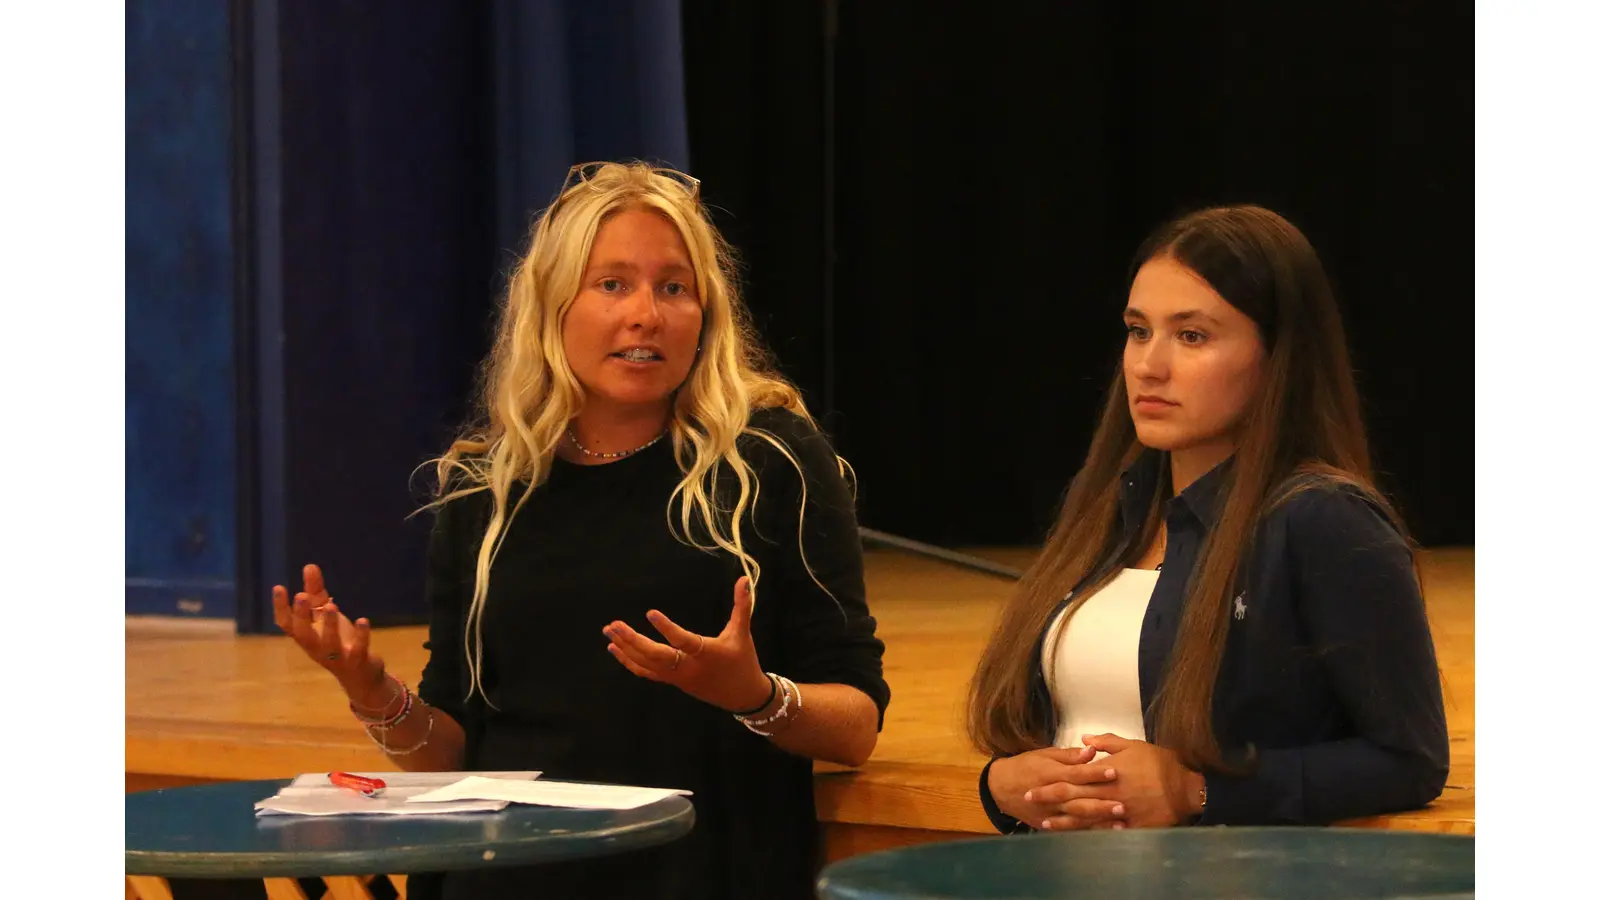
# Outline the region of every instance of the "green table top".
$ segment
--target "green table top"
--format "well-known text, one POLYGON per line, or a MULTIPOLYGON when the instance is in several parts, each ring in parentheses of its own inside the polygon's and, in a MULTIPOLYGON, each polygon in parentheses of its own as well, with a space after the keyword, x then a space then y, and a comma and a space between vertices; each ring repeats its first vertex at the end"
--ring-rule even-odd
POLYGON ((985 838, 924 845, 848 858, 826 868, 818 882, 819 895, 826 900, 1039 900, 1050 898, 1230 900, 1237 898, 1297 900, 1340 900, 1359 898, 1471 897, 1475 886, 1474 837, 1359 829, 1205 827, 1113 832, 1088 832, 985 838))
POLYGON ((126 794, 125 873, 177 877, 302 877, 326 875, 429 872, 530 864, 615 854, 666 843, 688 834, 694 823, 693 805, 678 795, 638 809, 626 811, 579 810, 514 804, 499 812, 425 816, 256 816, 253 805, 288 784, 287 779, 224 783, 126 794))

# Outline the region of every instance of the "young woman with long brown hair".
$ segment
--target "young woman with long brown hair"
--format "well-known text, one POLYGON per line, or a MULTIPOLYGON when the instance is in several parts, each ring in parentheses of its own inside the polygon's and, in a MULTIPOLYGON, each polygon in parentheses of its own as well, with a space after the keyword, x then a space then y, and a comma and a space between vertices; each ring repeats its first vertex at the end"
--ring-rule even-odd
POLYGON ((1440 679, 1409 540, 1394 509, 1376 487, 1342 325, 1327 277, 1310 243, 1292 224, 1266 209, 1244 206, 1207 209, 1164 225, 1139 248, 1125 310, 1126 347, 1085 463, 1072 482, 1057 524, 997 624, 972 683, 967 721, 974 744, 994 757, 979 779, 985 809, 999 830, 1155 827, 1179 824, 1314 824, 1423 806, 1440 794, 1449 765, 1440 679))

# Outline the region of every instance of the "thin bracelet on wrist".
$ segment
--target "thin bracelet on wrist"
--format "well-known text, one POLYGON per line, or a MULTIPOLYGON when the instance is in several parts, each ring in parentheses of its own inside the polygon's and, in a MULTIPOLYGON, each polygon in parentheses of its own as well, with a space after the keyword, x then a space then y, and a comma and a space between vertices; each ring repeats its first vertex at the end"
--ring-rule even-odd
MULTIPOLYGON (((392 757, 412 754, 422 749, 430 740, 434 727, 435 719, 432 707, 424 703, 422 705, 426 713, 427 722, 426 729, 422 737, 415 743, 408 747, 395 748, 388 745, 386 734, 382 737, 374 735, 371 729, 367 730, 368 737, 387 755, 392 757)), ((377 729, 386 733, 387 729, 377 729)))
POLYGON ((768 707, 776 697, 778 692, 778 683, 775 676, 770 673, 764 673, 770 684, 771 689, 767 698, 759 705, 751 709, 743 711, 730 711, 731 714, 738 718, 743 718, 751 716, 768 707))
POLYGON ((404 696, 404 700, 399 710, 394 714, 387 716, 369 716, 358 711, 352 702, 350 706, 352 713, 358 721, 368 728, 390 729, 397 726, 406 719, 413 707, 415 696, 403 681, 396 679, 399 686, 404 696))
POLYGON ((407 688, 404 683, 390 673, 384 671, 382 681, 394 684, 395 690, 383 704, 375 708, 370 708, 356 705, 352 699, 350 703, 352 710, 358 714, 366 714, 371 715, 384 713, 402 694, 407 688))
POLYGON ((778 731, 780 720, 791 727, 794 719, 798 717, 803 701, 798 686, 787 677, 773 675, 782 690, 783 698, 781 705, 772 715, 761 719, 754 719, 747 717, 736 717, 739 722, 752 732, 763 737, 773 737, 778 731), (767 726, 771 726, 771 730, 762 730, 767 726), (790 713, 791 703, 795 712, 790 713))

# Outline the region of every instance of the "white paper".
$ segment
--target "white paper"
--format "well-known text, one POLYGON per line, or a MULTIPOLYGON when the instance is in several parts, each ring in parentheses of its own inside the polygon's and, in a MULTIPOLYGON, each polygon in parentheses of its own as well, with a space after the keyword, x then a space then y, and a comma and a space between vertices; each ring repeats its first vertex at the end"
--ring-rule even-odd
MULTIPOLYGON (((299 815, 304 816, 375 815, 439 815, 461 813, 495 812, 504 809, 510 802, 491 798, 474 798, 439 804, 407 804, 409 799, 448 784, 459 782, 467 772, 359 772, 354 774, 381 779, 387 786, 378 797, 369 798, 351 790, 332 785, 326 773, 303 773, 276 794, 255 804, 257 816, 299 815)), ((506 783, 524 782, 537 778, 540 772, 489 772, 506 783)))
POLYGON ((525 804, 587 809, 628 810, 644 806, 672 796, 691 796, 690 791, 619 785, 600 785, 544 780, 533 781, 500 779, 481 775, 472 775, 453 784, 425 793, 411 796, 407 802, 412 805, 430 807, 437 804, 467 800, 486 801, 506 801, 525 804))
POLYGON ((425 787, 388 789, 378 797, 370 798, 342 789, 331 792, 314 788, 290 788, 255 804, 257 816, 297 815, 302 816, 378 815, 406 815, 493 812, 504 809, 509 803, 503 801, 473 800, 433 805, 406 803, 408 797, 430 790, 425 787))
MULTIPOLYGON (((454 784, 469 776, 475 776, 514 781, 526 781, 538 778, 542 773, 538 771, 469 772, 459 771, 431 772, 370 772, 362 771, 347 773, 384 781, 388 789, 415 787, 436 788, 454 784)), ((288 787, 307 787, 311 786, 334 787, 329 779, 328 773, 308 773, 297 776, 288 787)))

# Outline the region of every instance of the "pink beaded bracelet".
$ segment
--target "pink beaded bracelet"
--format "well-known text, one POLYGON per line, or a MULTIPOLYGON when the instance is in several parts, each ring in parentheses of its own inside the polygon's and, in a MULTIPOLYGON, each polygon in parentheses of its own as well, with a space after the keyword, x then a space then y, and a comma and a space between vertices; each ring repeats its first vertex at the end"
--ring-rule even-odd
POLYGON ((365 714, 380 713, 390 707, 396 699, 400 698, 402 692, 406 689, 404 683, 390 673, 384 672, 384 681, 393 683, 395 687, 394 693, 378 707, 374 709, 362 707, 358 707, 351 701, 351 709, 358 714, 365 714))
POLYGON ((399 679, 394 679, 404 694, 404 701, 401 708, 395 715, 385 718, 375 718, 364 714, 351 703, 350 708, 354 716, 368 728, 391 729, 397 726, 406 719, 413 707, 414 695, 409 689, 405 682, 399 679))

